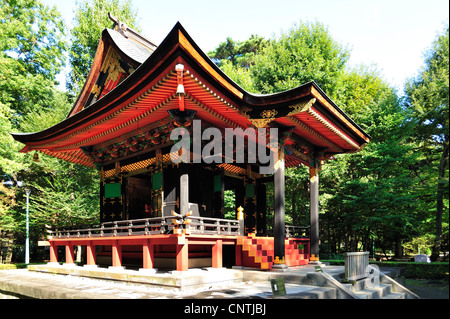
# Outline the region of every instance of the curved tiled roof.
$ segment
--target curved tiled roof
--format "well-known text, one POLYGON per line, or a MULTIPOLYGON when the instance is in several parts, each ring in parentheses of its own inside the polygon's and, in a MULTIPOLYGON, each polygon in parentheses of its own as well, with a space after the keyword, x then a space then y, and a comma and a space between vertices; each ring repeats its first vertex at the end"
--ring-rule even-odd
POLYGON ((27 145, 22 151, 39 150, 51 155, 88 166, 93 166, 92 159, 80 152, 80 148, 106 142, 162 120, 167 117, 169 110, 181 108, 180 101, 176 93, 180 83, 184 84, 183 108, 196 111, 198 117, 221 128, 230 127, 262 127, 272 125, 291 128, 289 142, 285 145, 291 157, 288 162, 297 165, 302 162, 311 165, 312 155, 307 152, 313 152, 317 158, 325 159, 335 154, 358 151, 370 140, 369 136, 328 97, 313 81, 290 90, 273 94, 263 95, 252 94, 244 90, 219 69, 194 42, 178 22, 158 47, 132 30, 125 27, 115 30, 107 29, 103 32, 90 74, 83 89, 68 118, 52 127, 37 133, 13 134, 15 139, 27 145), (129 75, 108 93, 85 108, 83 106, 92 90, 100 73, 100 69, 109 48, 114 49, 135 68, 129 75), (184 71, 180 74, 174 66, 184 64, 184 71), (297 146, 304 145, 306 150, 297 146))

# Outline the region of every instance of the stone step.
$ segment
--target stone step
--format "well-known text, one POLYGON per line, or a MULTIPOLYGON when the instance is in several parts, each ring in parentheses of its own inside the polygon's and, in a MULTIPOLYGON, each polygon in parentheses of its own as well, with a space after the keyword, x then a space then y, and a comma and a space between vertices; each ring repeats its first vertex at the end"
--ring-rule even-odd
POLYGON ((383 297, 382 299, 406 299, 406 294, 402 292, 391 292, 391 293, 383 297))
POLYGON ((377 287, 381 287, 387 289, 391 289, 391 285, 377 282, 378 283, 374 283, 372 279, 367 278, 365 279, 359 280, 355 282, 351 283, 343 283, 344 286, 354 292, 356 292, 364 290, 367 288, 377 287))
POLYGON ((362 299, 406 299, 406 294, 402 292, 394 292, 391 284, 387 284, 381 283, 377 284, 374 286, 369 286, 370 283, 369 280, 361 280, 354 284, 342 284, 347 288, 351 290, 357 296, 362 299))
POLYGON ((405 293, 397 292, 391 292, 387 294, 381 293, 379 291, 375 290, 361 290, 363 291, 355 292, 356 295, 362 299, 406 299, 406 295, 405 293))
POLYGON ((304 292, 288 294, 287 295, 282 297, 278 297, 277 299, 336 299, 336 295, 337 295, 336 289, 328 287, 315 287, 310 290, 304 291, 304 292))
POLYGON ((391 287, 389 286, 379 286, 381 287, 367 288, 354 292, 355 294, 363 299, 382 299, 382 298, 390 293, 391 287))

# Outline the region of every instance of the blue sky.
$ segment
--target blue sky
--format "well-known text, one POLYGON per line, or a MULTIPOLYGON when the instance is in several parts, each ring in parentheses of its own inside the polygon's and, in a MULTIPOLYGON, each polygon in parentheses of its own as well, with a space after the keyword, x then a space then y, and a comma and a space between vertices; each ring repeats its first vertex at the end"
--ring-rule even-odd
MULTIPOLYGON (((138 13, 138 20, 143 30, 143 34, 157 44, 161 42, 178 20, 204 52, 209 52, 229 36, 236 40, 245 40, 253 33, 269 38, 277 37, 300 21, 318 21, 328 26, 329 31, 338 42, 351 48, 350 65, 376 65, 385 79, 392 85, 401 89, 407 79, 416 75, 423 62, 425 50, 429 48, 437 33, 442 31, 449 18, 449 0, 381 0, 377 1, 359 0, 234 0, 221 1, 193 0, 149 0, 132 0, 133 5, 138 13)), ((77 0, 40 0, 47 5, 56 5, 68 24, 72 23, 77 0)))

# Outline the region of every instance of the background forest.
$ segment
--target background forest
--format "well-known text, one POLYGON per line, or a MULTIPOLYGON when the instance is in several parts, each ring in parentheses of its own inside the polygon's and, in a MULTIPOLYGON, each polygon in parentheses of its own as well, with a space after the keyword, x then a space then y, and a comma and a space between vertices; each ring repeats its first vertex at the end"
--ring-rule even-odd
MULTIPOLYGON (((325 163, 320 173, 320 211, 321 259, 347 251, 364 250, 386 254, 392 252, 397 258, 420 251, 432 255, 432 260, 437 261, 440 253, 449 252, 449 196, 448 192, 449 162, 449 32, 448 21, 429 48, 425 48, 424 67, 410 72, 419 74, 406 82, 404 92, 399 92, 384 81, 381 73, 374 66, 362 65, 356 68, 349 68, 350 49, 333 39, 324 23, 300 21, 289 30, 271 39, 253 35, 245 41, 226 39, 208 55, 234 81, 251 93, 271 93, 286 90, 313 80, 325 91, 327 95, 372 137, 371 141, 361 152, 339 156, 325 163)), ((30 228, 32 259, 40 259, 37 241, 45 238, 45 225, 73 225, 97 222, 99 214, 99 180, 97 171, 40 154, 19 152, 23 146, 12 139, 9 132, 36 132, 56 124, 66 117, 87 76, 102 30, 113 25, 107 16, 108 11, 140 32, 135 12, 130 1, 106 0, 80 1, 76 10, 74 27, 69 31, 57 10, 45 6, 37 0, 0 0, 0 163, 0 262, 22 261, 25 238, 25 188, 30 188, 30 228), (58 90, 57 76, 67 64, 70 70, 65 91, 58 90)), ((286 223, 299 225, 309 225, 309 181, 307 167, 286 170, 286 223)), ((229 192, 227 207, 231 207, 232 196, 229 192)), ((272 198, 269 187, 268 199, 272 198)))

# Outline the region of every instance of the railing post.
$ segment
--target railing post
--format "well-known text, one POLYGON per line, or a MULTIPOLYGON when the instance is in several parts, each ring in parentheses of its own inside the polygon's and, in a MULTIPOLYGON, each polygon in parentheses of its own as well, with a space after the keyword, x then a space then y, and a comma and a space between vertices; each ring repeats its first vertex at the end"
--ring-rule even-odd
POLYGON ((165 227, 166 221, 164 216, 161 217, 160 226, 160 232, 162 235, 165 231, 165 227))
POLYGON ((149 223, 148 219, 145 220, 144 230, 144 234, 147 235, 148 235, 148 231, 149 223))
POLYGON ((202 217, 200 217, 200 232, 203 233, 204 233, 204 222, 202 217))
POLYGON ((243 211, 244 209, 240 206, 237 210, 237 217, 239 224, 239 234, 240 236, 244 236, 244 215, 243 211))
POLYGON ((220 228, 220 223, 217 219, 215 224, 216 228, 216 233, 219 234, 220 234, 221 229, 220 228))

